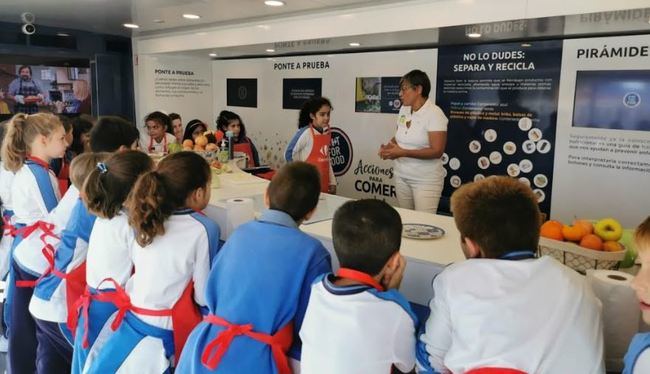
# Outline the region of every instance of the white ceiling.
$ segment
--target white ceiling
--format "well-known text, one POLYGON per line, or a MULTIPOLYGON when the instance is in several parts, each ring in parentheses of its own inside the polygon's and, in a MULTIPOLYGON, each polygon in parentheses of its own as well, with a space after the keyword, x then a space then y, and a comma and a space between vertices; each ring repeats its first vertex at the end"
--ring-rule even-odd
POLYGON ((20 15, 24 12, 32 12, 36 17, 36 25, 50 26, 128 36, 133 32, 125 28, 121 24, 128 23, 136 23, 141 27, 132 33, 135 35, 149 32, 175 30, 200 26, 217 25, 260 19, 265 19, 305 13, 362 6, 369 6, 401 2, 397 0, 285 0, 286 5, 281 7, 271 7, 264 5, 263 0, 2 0, 0 6, 0 21, 20 23, 20 15), (186 13, 201 15, 200 20, 189 20, 182 17, 186 13))

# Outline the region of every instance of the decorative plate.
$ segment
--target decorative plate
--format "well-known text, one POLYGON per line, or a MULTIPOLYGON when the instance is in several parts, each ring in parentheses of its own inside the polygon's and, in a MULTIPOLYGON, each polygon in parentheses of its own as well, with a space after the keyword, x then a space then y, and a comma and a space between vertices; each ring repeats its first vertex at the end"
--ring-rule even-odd
POLYGON ((425 224, 404 224, 403 229, 402 236, 407 238, 414 239, 424 240, 437 239, 445 235, 445 231, 443 229, 436 226, 425 224))

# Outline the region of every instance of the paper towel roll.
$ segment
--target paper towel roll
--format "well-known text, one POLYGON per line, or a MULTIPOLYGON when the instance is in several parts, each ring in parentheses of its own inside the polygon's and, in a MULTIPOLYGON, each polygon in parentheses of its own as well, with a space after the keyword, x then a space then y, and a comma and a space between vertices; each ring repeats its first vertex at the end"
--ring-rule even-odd
POLYGON ((240 225, 254 219, 254 200, 250 198, 231 198, 226 201, 227 209, 227 229, 226 227, 227 236, 230 236, 235 229, 240 225))
POLYGON ((588 270, 586 276, 587 281, 591 286, 594 292, 603 304, 603 314, 605 361, 607 371, 623 371, 623 358, 634 335, 638 330, 640 315, 640 311, 635 293, 631 287, 632 275, 623 272, 608 270, 588 270))

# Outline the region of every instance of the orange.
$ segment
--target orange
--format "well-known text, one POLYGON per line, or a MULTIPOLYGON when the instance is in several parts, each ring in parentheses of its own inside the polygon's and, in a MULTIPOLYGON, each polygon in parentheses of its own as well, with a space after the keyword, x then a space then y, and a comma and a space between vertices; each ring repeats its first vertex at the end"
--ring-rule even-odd
POLYGON ((193 148, 194 144, 194 142, 190 139, 185 139, 182 144, 183 148, 188 148, 186 147, 193 148))
POLYGON ((196 137, 195 140, 196 145, 198 145, 204 147, 208 144, 208 140, 206 136, 202 135, 200 135, 196 137))
POLYGON ((540 232, 540 236, 556 240, 563 241, 564 237, 562 233, 562 224, 557 221, 550 220, 546 222, 541 226, 540 232))
POLYGON ((578 226, 572 226, 564 225, 562 229, 562 233, 565 239, 569 241, 576 242, 580 242, 581 239, 587 234, 583 229, 582 227, 578 226))
POLYGON ((580 242, 580 246, 591 249, 596 250, 602 250, 603 248, 603 244, 602 239, 596 235, 592 234, 588 234, 584 236, 580 242))
POLYGON ((621 251, 625 250, 625 247, 620 243, 616 241, 605 241, 603 244, 603 250, 609 252, 614 252, 621 251))
POLYGON ((592 234, 594 230, 593 224, 589 221, 584 219, 575 219, 573 223, 574 226, 580 226, 586 234, 592 234))

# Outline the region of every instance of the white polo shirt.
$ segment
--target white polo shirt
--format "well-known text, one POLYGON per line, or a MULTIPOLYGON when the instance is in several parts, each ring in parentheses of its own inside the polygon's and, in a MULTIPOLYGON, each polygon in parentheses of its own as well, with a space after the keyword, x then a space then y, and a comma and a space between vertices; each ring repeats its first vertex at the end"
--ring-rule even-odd
POLYGON ((425 325, 425 333, 421 335, 418 356, 419 365, 429 365, 437 371, 459 373, 482 367, 504 367, 542 374, 567 373, 596 374, 604 373, 601 304, 582 275, 546 256, 538 259, 522 260, 471 259, 451 265, 436 277, 433 284, 435 296, 430 303, 431 314, 425 325))
POLYGON ((164 147, 168 145, 173 143, 177 143, 176 137, 172 134, 165 132, 165 136, 158 142, 150 137, 145 130, 140 132, 140 150, 146 153, 163 153, 168 152, 168 148, 164 147), (149 148, 151 145, 151 151, 149 148))
MULTIPOLYGON (((11 194, 11 199, 13 210, 15 214, 15 222, 28 225, 43 219, 49 214, 44 200, 38 185, 36 178, 27 165, 23 165, 16 173, 12 181, 11 194)), ((61 198, 56 177, 52 171, 49 171, 49 176, 57 201, 61 198)))
POLYGON ((318 279, 312 287, 309 302, 300 332, 302 347, 300 370, 302 374, 325 373, 390 373, 393 364, 402 372, 410 372, 415 366, 415 322, 406 299, 395 290, 379 292, 367 286, 337 286, 332 283, 331 274, 318 279))
MULTIPOLYGON (((407 150, 413 150, 422 149, 430 147, 428 132, 447 131, 448 120, 442 110, 429 99, 427 99, 423 106, 418 111, 412 112, 411 106, 402 106, 399 113, 395 140, 400 147, 407 150), (410 127, 406 126, 410 120, 410 127)), ((422 181, 426 181, 439 180, 445 177, 442 163, 440 159, 421 159, 406 157, 394 159, 395 163, 395 173, 398 177, 422 181)))
POLYGON ((123 287, 132 274, 133 266, 131 257, 135 236, 134 230, 128 225, 128 217, 125 213, 121 212, 111 219, 97 217, 88 241, 88 252, 86 262, 86 277, 87 285, 94 289, 104 289, 115 288, 110 282, 100 283, 107 278, 112 278, 123 287))
POLYGON ((11 187, 15 174, 5 168, 4 163, 0 160, 0 198, 2 202, 2 206, 4 210, 12 210, 11 195, 11 187))

